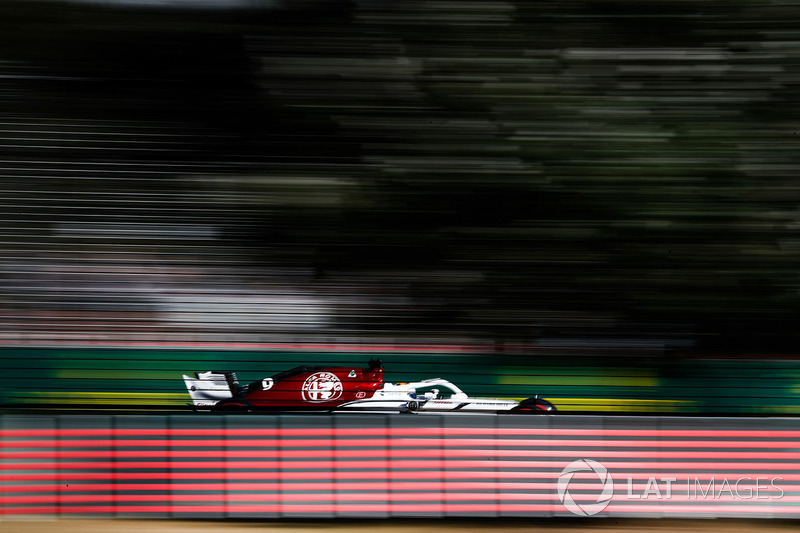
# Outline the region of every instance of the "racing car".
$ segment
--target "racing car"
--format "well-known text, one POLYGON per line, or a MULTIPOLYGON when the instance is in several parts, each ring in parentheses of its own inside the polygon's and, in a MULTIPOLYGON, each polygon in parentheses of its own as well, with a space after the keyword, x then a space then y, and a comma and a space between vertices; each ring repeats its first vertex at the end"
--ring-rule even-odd
POLYGON ((183 374, 183 378, 195 409, 209 411, 293 411, 302 410, 325 411, 380 411, 426 413, 443 412, 476 412, 548 414, 556 412, 556 406, 537 395, 519 402, 507 399, 471 398, 454 384, 439 377, 416 382, 392 383, 384 382, 384 369, 380 360, 372 359, 366 368, 348 367, 299 366, 245 385, 240 385, 234 372, 211 371, 194 373, 194 377, 183 374))

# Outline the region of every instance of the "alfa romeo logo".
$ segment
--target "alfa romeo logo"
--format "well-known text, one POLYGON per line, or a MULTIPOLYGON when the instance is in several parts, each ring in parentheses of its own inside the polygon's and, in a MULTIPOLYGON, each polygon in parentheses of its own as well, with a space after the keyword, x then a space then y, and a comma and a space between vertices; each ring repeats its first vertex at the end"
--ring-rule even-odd
MULTIPOLYGON (((569 464, 562 470, 557 483, 557 490, 559 498, 567 510, 579 516, 592 516, 605 509, 613 496, 614 486, 613 480, 610 474, 604 466, 598 462, 587 459, 579 459, 569 464), (602 485, 602 490, 594 502, 590 501, 577 503, 569 491, 569 485, 574 475, 579 472, 595 473, 602 485)), ((575 483, 573 490, 578 487, 575 483)), ((585 495, 591 498, 590 494, 585 495)))
POLYGON ((325 402, 338 399, 342 395, 343 389, 340 379, 335 374, 328 372, 317 372, 308 377, 303 384, 302 389, 302 395, 304 400, 312 402, 325 402))

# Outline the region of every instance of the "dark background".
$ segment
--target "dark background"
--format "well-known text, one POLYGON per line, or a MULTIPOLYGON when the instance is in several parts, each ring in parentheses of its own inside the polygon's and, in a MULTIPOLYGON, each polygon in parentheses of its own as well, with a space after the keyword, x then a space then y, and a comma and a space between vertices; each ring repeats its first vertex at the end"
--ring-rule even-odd
POLYGON ((3 2, 0 6, 0 332, 5 342, 204 340, 247 342, 285 340, 403 339, 424 342, 487 342, 500 354, 510 346, 574 346, 672 357, 677 354, 797 355, 800 230, 798 167, 798 83, 800 79, 800 4, 792 1, 534 1, 436 2, 351 1, 288 2, 249 9, 152 9, 60 2, 3 2))

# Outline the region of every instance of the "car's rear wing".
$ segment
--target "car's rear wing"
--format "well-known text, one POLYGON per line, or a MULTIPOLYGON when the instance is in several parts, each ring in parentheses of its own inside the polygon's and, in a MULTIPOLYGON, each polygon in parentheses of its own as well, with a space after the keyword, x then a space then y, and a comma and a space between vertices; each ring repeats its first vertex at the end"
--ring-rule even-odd
POLYGON ((217 372, 209 371, 207 372, 195 373, 195 378, 183 374, 183 378, 193 403, 196 407, 210 407, 214 405, 219 401, 232 398, 239 390, 239 385, 234 372, 217 372))

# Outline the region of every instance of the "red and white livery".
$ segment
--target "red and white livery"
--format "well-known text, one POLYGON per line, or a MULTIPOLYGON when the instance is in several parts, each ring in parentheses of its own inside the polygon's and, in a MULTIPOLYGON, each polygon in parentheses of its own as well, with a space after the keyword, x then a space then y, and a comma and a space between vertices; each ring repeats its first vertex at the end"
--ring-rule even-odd
POLYGON ((380 360, 371 360, 366 368, 302 366, 241 386, 233 372, 209 372, 195 373, 194 377, 182 375, 195 408, 199 410, 278 411, 312 410, 317 411, 379 411, 429 413, 442 412, 528 413, 543 414, 556 412, 555 405, 537 395, 520 402, 508 399, 472 398, 451 382, 440 378, 404 383, 384 383, 384 371, 380 360))

